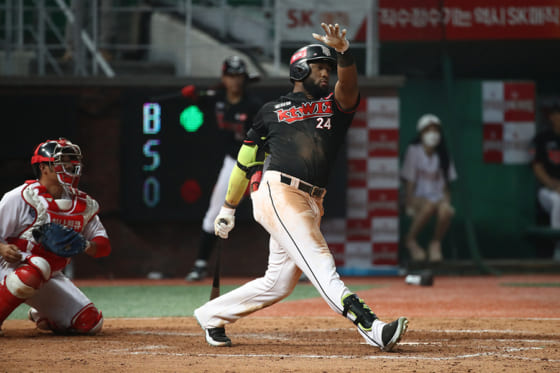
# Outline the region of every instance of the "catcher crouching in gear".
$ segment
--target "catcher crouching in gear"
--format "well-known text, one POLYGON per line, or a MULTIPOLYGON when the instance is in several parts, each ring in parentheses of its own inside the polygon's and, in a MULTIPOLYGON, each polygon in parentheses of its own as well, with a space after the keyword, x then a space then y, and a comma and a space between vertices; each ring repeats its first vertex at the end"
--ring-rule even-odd
POLYGON ((109 255, 111 248, 106 231, 97 215, 99 208, 98 203, 88 195, 77 188, 82 170, 82 155, 79 147, 68 140, 62 138, 58 140, 47 140, 37 146, 31 159, 32 167, 37 179, 28 181, 5 194, 0 201, 0 327, 5 319, 23 302, 30 306, 29 319, 35 323, 39 329, 64 334, 95 334, 102 329, 103 315, 84 294, 62 272, 73 256, 83 252, 97 258, 109 255))
POLYGON ((208 302, 195 310, 194 315, 205 332, 206 341, 213 346, 231 346, 231 341, 225 333, 225 325, 282 300, 292 292, 303 271, 333 311, 351 320, 367 343, 386 351, 391 351, 407 330, 408 320, 403 316, 390 323, 382 322, 363 301, 346 287, 336 271, 333 257, 320 230, 320 224, 328 176, 351 123, 360 99, 357 70, 346 37, 346 30, 341 31, 338 25, 320 24, 326 35, 313 34, 314 38, 324 43, 307 45, 294 53, 290 62, 290 78, 293 83, 292 92, 264 105, 258 113, 238 155, 237 164, 232 172, 225 202, 215 221, 215 234, 225 239, 234 226, 234 212, 249 181, 246 174, 261 148, 271 156, 266 160, 259 188, 251 193, 254 217, 270 234, 268 267, 265 275, 208 302), (329 85, 329 75, 335 68, 339 77, 333 92, 329 85))

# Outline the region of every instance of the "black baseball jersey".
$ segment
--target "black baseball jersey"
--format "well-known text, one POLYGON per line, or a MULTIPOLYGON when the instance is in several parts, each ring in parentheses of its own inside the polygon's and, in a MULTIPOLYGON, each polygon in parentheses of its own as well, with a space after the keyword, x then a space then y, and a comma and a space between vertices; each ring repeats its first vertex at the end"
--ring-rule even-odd
POLYGON ((534 155, 533 162, 541 163, 548 174, 553 178, 560 179, 560 135, 549 129, 538 134, 533 141, 534 151, 534 155))
POLYGON ((325 187, 328 181, 328 177, 339 149, 344 142, 347 131, 351 124, 355 108, 349 112, 342 112, 335 101, 333 92, 321 99, 310 100, 301 92, 296 93, 292 92, 273 101, 266 103, 257 114, 254 124, 247 136, 250 141, 261 143, 260 139, 264 138, 264 148, 270 155, 270 162, 267 169, 282 172, 298 178, 316 186, 325 187))
POLYGON ((261 104, 253 95, 245 94, 237 104, 231 104, 227 101, 225 91, 219 90, 214 98, 214 108, 217 126, 223 136, 222 144, 224 147, 224 152, 234 158, 236 158, 247 132, 250 128, 256 113, 260 108, 261 104))

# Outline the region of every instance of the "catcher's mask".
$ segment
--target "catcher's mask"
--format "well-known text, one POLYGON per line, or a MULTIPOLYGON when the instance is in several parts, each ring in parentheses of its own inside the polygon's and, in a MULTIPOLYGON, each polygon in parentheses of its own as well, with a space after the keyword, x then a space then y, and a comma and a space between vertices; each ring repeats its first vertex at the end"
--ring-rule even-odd
POLYGON ((336 60, 334 51, 329 47, 319 44, 310 44, 299 49, 293 54, 290 60, 290 81, 301 81, 308 77, 311 71, 309 64, 311 62, 323 61, 331 65, 333 71, 336 67, 336 60))
POLYGON ((243 75, 248 76, 248 72, 246 63, 238 56, 232 56, 225 59, 222 65, 222 75, 243 75))
POLYGON ((48 163, 57 175, 58 180, 66 192, 71 195, 76 194, 79 181, 82 171, 82 154, 79 146, 64 138, 57 140, 48 140, 38 145, 31 159, 31 164, 48 163))

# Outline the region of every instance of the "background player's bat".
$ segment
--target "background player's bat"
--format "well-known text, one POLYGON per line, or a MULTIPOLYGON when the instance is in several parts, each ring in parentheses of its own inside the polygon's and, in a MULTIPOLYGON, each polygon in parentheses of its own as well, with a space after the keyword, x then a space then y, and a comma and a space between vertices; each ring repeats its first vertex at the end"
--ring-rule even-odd
MULTIPOLYGON (((150 97, 150 101, 163 101, 180 97, 190 98, 191 94, 186 87, 190 86, 186 86, 175 92, 154 96, 150 97)), ((197 90, 196 95, 200 97, 205 96, 213 96, 217 93, 215 89, 205 89, 201 90, 197 90)))
MULTIPOLYGON (((154 96, 150 97, 150 101, 162 101, 179 97, 192 98, 192 94, 195 93, 195 95, 199 97, 208 96, 215 96, 217 92, 217 87, 215 88, 196 90, 196 92, 192 92, 188 87, 195 87, 188 85, 175 92, 154 96)), ((260 81, 260 75, 256 74, 248 74, 247 83, 256 82, 260 81)))
POLYGON ((212 300, 220 295, 220 276, 221 262, 222 240, 220 237, 218 240, 216 254, 216 261, 214 271, 213 281, 209 300, 212 300))

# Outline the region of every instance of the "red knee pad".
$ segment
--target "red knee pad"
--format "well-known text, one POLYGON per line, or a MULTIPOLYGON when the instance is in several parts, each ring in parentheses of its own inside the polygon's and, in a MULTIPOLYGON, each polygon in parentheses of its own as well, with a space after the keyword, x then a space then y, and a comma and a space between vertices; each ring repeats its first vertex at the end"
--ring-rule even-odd
POLYGON ((79 333, 85 333, 94 334, 101 330, 103 322, 103 317, 101 312, 91 303, 83 308, 73 317, 72 322, 72 329, 79 333))
POLYGON ((32 256, 26 259, 26 263, 11 273, 7 275, 5 281, 7 290, 15 296, 21 299, 27 299, 31 297, 40 286, 50 278, 51 272, 49 263, 43 258, 35 256, 32 256))
POLYGON ((17 269, 15 272, 19 278, 24 284, 33 288, 37 289, 41 286, 44 281, 42 277, 40 272, 35 268, 29 265, 27 265, 17 269))

